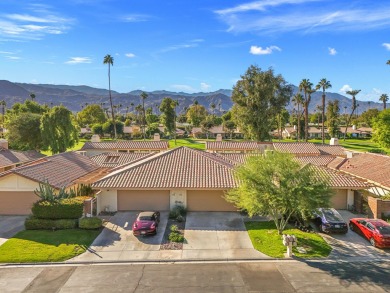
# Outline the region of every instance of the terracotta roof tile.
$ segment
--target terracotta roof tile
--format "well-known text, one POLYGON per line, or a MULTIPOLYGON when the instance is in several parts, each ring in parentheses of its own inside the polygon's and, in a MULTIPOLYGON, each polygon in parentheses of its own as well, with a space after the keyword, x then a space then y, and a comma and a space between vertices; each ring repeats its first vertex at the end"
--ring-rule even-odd
POLYGON ((321 153, 321 155, 325 155, 342 156, 346 157, 346 151, 343 146, 337 145, 328 145, 316 144, 316 146, 321 153))
POLYGON ((68 152, 46 157, 16 168, 10 170, 6 172, 1 173, 0 177, 13 173, 30 179, 38 182, 42 182, 46 180, 54 187, 57 188, 65 187, 71 185, 73 181, 83 176, 100 168, 100 167, 87 157, 73 152, 68 152))
POLYGON ((252 150, 259 150, 259 151, 265 148, 272 148, 272 144, 271 143, 267 144, 268 143, 260 143, 253 141, 225 141, 219 142, 215 141, 209 142, 211 141, 206 141, 206 150, 235 150, 239 151, 252 150))
POLYGON ((346 160, 345 158, 339 157, 335 157, 337 158, 333 158, 335 159, 327 165, 328 168, 335 169, 337 170, 346 160))
POLYGON ((17 151, 8 149, 0 148, 0 167, 3 167, 17 164, 21 163, 25 163, 31 161, 44 157, 46 156, 36 151, 17 151))
POLYGON ((282 152, 291 153, 297 155, 320 155, 321 153, 314 143, 304 142, 277 142, 273 143, 275 150, 282 152))
POLYGON ((233 165, 226 160, 213 154, 198 150, 191 149, 184 147, 180 147, 160 153, 159 153, 114 172, 94 183, 94 188, 148 188, 152 189, 161 188, 175 188, 200 189, 204 188, 221 189, 236 187, 236 185, 233 174, 233 165))
POLYGON ((112 152, 108 152, 110 153, 105 153, 97 155, 90 157, 90 159, 100 166, 103 167, 109 168, 113 168, 126 164, 143 159, 154 154, 155 153, 132 153, 112 152))
POLYGON ((110 141, 105 141, 103 142, 86 142, 81 149, 82 150, 96 149, 117 150, 161 150, 168 149, 168 141, 114 141, 116 142, 110 141))
POLYGON ((245 163, 246 159, 251 156, 258 155, 260 154, 248 153, 215 153, 215 155, 224 157, 226 159, 230 162, 235 165, 237 165, 245 163))
POLYGON ((307 164, 309 163, 318 166, 326 166, 334 160, 335 160, 335 157, 333 156, 322 155, 320 156, 300 156, 295 158, 300 162, 307 164))

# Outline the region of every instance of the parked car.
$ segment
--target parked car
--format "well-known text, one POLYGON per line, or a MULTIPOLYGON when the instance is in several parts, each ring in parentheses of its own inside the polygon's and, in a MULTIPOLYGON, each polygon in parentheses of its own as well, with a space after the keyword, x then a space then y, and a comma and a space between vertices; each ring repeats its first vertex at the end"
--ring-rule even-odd
POLYGON ((351 230, 356 232, 364 236, 368 240, 369 240, 372 246, 380 248, 390 248, 390 224, 383 220, 378 219, 358 218, 352 218, 350 221, 349 226, 351 230))
POLYGON ((137 236, 140 235, 153 235, 157 234, 159 222, 160 222, 160 212, 156 211, 147 211, 143 212, 140 212, 137 217, 133 224, 132 228, 133 234, 137 236))
POLYGON ((344 234, 348 232, 348 226, 346 222, 338 212, 333 208, 320 208, 316 210, 315 215, 315 220, 314 218, 315 223, 319 226, 320 231, 324 232, 325 233, 342 233, 344 234))

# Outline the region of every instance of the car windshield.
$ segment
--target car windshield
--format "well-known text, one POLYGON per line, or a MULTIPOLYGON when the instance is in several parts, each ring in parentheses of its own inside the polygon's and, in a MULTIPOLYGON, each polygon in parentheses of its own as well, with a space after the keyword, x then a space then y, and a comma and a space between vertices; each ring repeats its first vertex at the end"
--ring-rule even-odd
POLYGON ((327 220, 333 222, 344 222, 344 221, 340 214, 331 210, 323 210, 324 215, 327 220))
POLYGON ((381 226, 377 227, 377 229, 378 230, 380 234, 385 235, 390 235, 390 226, 381 226))
POLYGON ((141 221, 152 221, 152 217, 150 216, 140 216, 139 219, 141 221))

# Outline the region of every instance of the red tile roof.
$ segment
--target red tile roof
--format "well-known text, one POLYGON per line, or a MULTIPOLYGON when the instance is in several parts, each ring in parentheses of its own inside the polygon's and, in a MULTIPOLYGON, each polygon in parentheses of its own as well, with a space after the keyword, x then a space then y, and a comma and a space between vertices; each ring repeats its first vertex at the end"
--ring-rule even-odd
POLYGON ((40 158, 44 157, 46 156, 36 151, 17 151, 8 149, 0 148, 0 168, 12 165, 29 162, 40 158))
POLYGON ((87 157, 73 152, 68 152, 42 158, 22 166, 7 171, 0 174, 0 177, 6 176, 10 174, 16 174, 35 181, 40 182, 48 181, 50 185, 56 188, 60 188, 70 186, 74 180, 86 175, 99 169, 99 166, 87 157))
POLYGON ((241 164, 245 163, 247 158, 251 156, 258 155, 260 155, 256 153, 214 153, 215 155, 220 156, 227 160, 231 163, 235 165, 241 164))
POLYGON ((109 150, 163 150, 168 149, 168 141, 114 141, 116 142, 110 141, 105 142, 86 142, 81 149, 82 150, 98 149, 109 150))
POLYGON ((272 148, 272 144, 270 142, 269 144, 265 143, 260 143, 253 141, 225 141, 219 142, 215 141, 209 142, 211 141, 206 141, 206 150, 237 150, 241 151, 250 150, 260 150, 269 147, 267 148, 272 148))
POLYGON ((338 167, 339 170, 353 175, 362 178, 364 178, 385 188, 390 188, 390 157, 386 155, 368 153, 355 154, 352 158, 345 159, 338 167))
POLYGON ((233 164, 226 160, 214 154, 188 148, 184 147, 181 147, 163 152, 129 165, 106 176, 92 185, 96 188, 118 188, 167 189, 171 188, 202 189, 224 189, 236 187, 233 172, 233 164))
POLYGON ((329 155, 345 157, 346 155, 346 151, 343 146, 337 145, 328 145, 316 144, 316 146, 322 155, 329 155))
POLYGON ((326 166, 334 160, 335 160, 335 157, 333 156, 321 155, 323 156, 302 156, 296 157, 297 160, 302 163, 308 164, 309 163, 318 166, 326 166))
POLYGON ((306 142, 276 142, 272 144, 277 151, 289 153, 297 155, 320 155, 321 153, 317 147, 314 143, 306 142))
POLYGON ((110 168, 114 168, 119 166, 137 161, 141 159, 143 159, 154 154, 155 153, 129 153, 115 152, 111 152, 109 153, 105 153, 97 155, 90 157, 90 159, 100 166, 103 167, 110 168))

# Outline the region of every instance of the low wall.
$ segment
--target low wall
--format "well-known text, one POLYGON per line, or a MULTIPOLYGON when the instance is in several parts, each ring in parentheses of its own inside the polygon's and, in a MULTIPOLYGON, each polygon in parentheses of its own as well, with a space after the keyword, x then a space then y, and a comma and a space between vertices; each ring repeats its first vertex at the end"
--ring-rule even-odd
POLYGON ((375 197, 368 196, 368 205, 369 207, 368 216, 371 217, 380 219, 382 216, 389 217, 390 215, 390 200, 383 200, 379 198, 373 198, 375 197))

